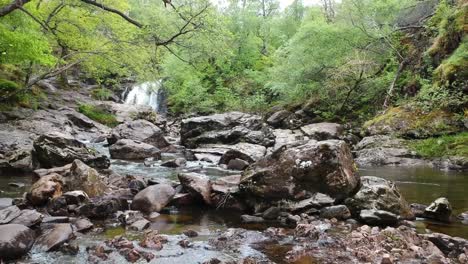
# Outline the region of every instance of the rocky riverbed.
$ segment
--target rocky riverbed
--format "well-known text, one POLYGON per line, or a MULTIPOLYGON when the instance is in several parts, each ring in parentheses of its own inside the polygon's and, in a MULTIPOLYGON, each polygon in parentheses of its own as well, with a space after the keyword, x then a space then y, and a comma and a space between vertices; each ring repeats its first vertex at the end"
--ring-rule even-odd
MULTIPOLYGON (((422 160, 394 139, 384 135, 361 138, 342 125, 331 123, 308 123, 277 112, 266 120, 259 116, 235 112, 167 121, 154 115, 148 107, 125 105, 109 102, 93 102, 105 107, 117 115, 120 124, 113 128, 106 127, 77 112, 70 104, 48 105, 37 111, 21 109, 2 113, 0 128, 0 197, 0 258, 5 261, 18 259, 27 263, 45 263, 50 261, 90 263, 104 262, 201 263, 467 263, 468 243, 466 239, 421 229, 418 225, 419 218, 443 224, 467 222, 466 200, 455 202, 455 209, 446 198, 438 197, 424 201, 407 200, 399 189, 401 181, 394 182, 359 170, 357 166, 376 165, 432 166, 432 161, 422 160)), ((449 168, 464 168, 459 163, 449 168)))

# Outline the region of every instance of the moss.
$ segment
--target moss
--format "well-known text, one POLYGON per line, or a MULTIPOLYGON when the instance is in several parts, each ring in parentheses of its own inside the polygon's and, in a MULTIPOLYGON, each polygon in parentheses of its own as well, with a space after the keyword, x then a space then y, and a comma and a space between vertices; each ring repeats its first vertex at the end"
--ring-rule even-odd
POLYGON ((93 120, 110 127, 114 127, 118 125, 119 124, 114 115, 110 113, 105 110, 92 105, 86 104, 80 104, 78 108, 78 111, 93 120))
POLYGON ((436 157, 457 156, 468 157, 468 132, 458 133, 460 134, 450 135, 446 135, 439 137, 435 137, 422 140, 414 140, 409 143, 409 147, 415 151, 420 155, 424 157, 430 157, 428 158, 436 157))
POLYGON ((450 133, 454 133, 460 131, 459 122, 455 114, 443 110, 437 109, 429 111, 424 111, 418 108, 405 106, 407 107, 394 107, 389 109, 384 113, 375 117, 375 118, 366 122, 362 127, 367 130, 372 134, 392 134, 396 136, 401 136, 407 138, 425 138, 450 133))
POLYGON ((449 58, 445 60, 435 69, 434 73, 436 82, 440 85, 447 83, 453 83, 456 79, 465 80, 468 78, 468 36, 463 39, 463 41, 460 45, 449 58))
POLYGON ((16 100, 16 96, 20 89, 17 83, 4 79, 0 79, 0 98, 2 101, 7 100, 16 100))

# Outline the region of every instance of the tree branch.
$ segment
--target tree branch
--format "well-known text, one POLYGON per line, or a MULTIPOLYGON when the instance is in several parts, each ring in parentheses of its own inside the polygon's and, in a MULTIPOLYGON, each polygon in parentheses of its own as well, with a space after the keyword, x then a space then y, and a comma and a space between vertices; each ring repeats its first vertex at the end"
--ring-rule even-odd
POLYGON ((104 10, 118 15, 130 23, 134 25, 139 28, 143 28, 143 24, 133 19, 126 15, 122 12, 118 10, 104 5, 93 0, 80 0, 80 1, 97 7, 104 10))
POLYGON ((13 0, 13 2, 5 6, 0 8, 0 17, 1 17, 5 16, 14 11, 17 9, 21 8, 23 5, 31 1, 32 0, 13 0))

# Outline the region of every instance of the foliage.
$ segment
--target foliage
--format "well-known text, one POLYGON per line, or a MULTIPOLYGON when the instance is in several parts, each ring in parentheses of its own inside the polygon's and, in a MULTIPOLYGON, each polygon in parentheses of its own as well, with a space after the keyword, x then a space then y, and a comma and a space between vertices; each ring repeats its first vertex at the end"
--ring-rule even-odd
POLYGON ((119 124, 115 116, 104 109, 102 109, 96 106, 88 104, 80 104, 78 107, 78 111, 93 120, 102 124, 106 125, 110 127, 114 127, 118 125, 119 124))
POLYGON ((102 87, 98 88, 96 88, 91 91, 91 95, 94 99, 103 100, 107 100, 111 98, 113 94, 112 91, 106 88, 102 87))
POLYGON ((17 83, 8 80, 2 79, 0 79, 0 100, 3 101, 10 99, 18 93, 20 88, 19 87, 17 83))
POLYGON ((440 137, 430 138, 422 140, 417 140, 410 142, 409 146, 419 154, 425 157, 431 158, 432 157, 458 156, 468 157, 468 132, 458 133, 460 134, 450 135, 445 135, 440 137))

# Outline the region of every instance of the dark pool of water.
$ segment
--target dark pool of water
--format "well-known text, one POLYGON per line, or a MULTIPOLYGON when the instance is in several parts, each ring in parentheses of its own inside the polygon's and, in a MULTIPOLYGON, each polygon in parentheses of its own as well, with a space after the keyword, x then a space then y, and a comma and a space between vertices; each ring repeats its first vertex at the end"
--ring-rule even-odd
MULTIPOLYGON (((405 198, 410 203, 419 203, 427 205, 439 197, 446 197, 452 205, 453 211, 455 216, 463 212, 468 211, 468 172, 444 171, 427 167, 415 167, 411 168, 405 167, 373 167, 371 168, 360 168, 360 176, 375 176, 384 178, 395 182, 405 198)), ((419 220, 418 225, 421 231, 426 229, 468 239, 468 225, 465 225, 454 219, 453 223, 447 224, 424 220, 419 220)))

